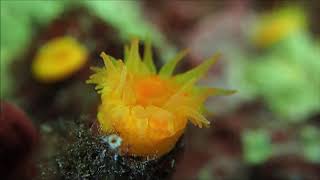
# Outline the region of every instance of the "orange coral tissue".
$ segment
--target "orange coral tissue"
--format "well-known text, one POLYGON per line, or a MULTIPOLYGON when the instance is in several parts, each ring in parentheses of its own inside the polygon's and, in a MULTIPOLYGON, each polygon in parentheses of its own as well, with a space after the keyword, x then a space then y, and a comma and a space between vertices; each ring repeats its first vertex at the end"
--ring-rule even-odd
POLYGON ((208 71, 210 66, 214 64, 217 59, 216 55, 205 61, 197 67, 184 73, 176 75, 172 75, 176 65, 185 55, 186 51, 181 52, 174 58, 166 64, 157 72, 152 58, 151 45, 147 41, 143 59, 140 56, 138 48, 139 41, 135 38, 130 45, 125 47, 125 56, 124 61, 120 60, 116 60, 112 57, 102 53, 101 54, 105 64, 104 68, 92 68, 95 72, 87 82, 96 84, 96 88, 101 95, 101 104, 98 111, 98 118, 100 129, 102 134, 117 134, 122 138, 122 142, 120 150, 122 154, 147 157, 159 157, 169 152, 174 146, 185 130, 188 120, 198 127, 208 127, 210 123, 202 114, 201 110, 204 102, 209 96, 234 93, 231 91, 214 88, 199 87, 194 84, 208 71))

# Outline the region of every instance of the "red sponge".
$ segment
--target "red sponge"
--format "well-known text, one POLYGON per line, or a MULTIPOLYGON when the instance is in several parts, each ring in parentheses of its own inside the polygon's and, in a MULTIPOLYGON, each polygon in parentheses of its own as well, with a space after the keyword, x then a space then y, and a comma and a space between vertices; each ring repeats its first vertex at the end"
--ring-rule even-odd
POLYGON ((38 135, 37 131, 30 120, 25 113, 16 106, 7 102, 2 102, 0 107, 1 111, 0 118, 0 173, 3 179, 31 179, 31 176, 34 175, 32 167, 31 159, 32 153, 35 148, 38 141, 38 135))

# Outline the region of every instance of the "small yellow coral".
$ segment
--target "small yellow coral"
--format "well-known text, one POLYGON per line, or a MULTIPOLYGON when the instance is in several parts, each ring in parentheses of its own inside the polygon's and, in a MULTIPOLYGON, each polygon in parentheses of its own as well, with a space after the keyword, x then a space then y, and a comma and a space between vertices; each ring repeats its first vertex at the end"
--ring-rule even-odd
POLYGON ((201 108, 207 97, 211 95, 228 94, 233 92, 219 89, 199 87, 195 85, 198 79, 207 72, 210 66, 216 62, 218 56, 214 56, 197 67, 184 73, 173 76, 172 74, 176 65, 185 55, 186 51, 180 53, 175 58, 164 65, 158 73, 153 63, 150 43, 147 42, 143 59, 140 58, 138 47, 138 39, 132 41, 131 47, 125 46, 125 57, 124 61, 115 59, 101 52, 101 55, 105 64, 105 68, 92 68, 96 73, 92 75, 87 82, 97 84, 96 88, 101 95, 101 104, 97 115, 102 134, 111 134, 116 133, 122 138, 121 153, 137 156, 151 156, 158 157, 170 151, 174 146, 183 133, 187 125, 188 119, 194 124, 200 127, 208 127, 210 123, 201 113, 201 108))
POLYGON ((305 28, 306 24, 306 18, 302 10, 298 8, 294 7, 288 7, 286 8, 278 9, 274 11, 267 13, 263 15, 259 18, 259 22, 257 25, 255 33, 253 38, 254 42, 257 46, 265 48, 281 40, 286 37, 292 33, 299 31, 305 28))
POLYGON ((86 48, 82 45, 73 37, 65 36, 67 37, 59 37, 51 40, 42 46, 38 51, 32 64, 32 72, 35 78, 41 82, 50 83, 59 81, 67 78, 77 71, 81 69, 85 64, 87 60, 88 53, 86 48))

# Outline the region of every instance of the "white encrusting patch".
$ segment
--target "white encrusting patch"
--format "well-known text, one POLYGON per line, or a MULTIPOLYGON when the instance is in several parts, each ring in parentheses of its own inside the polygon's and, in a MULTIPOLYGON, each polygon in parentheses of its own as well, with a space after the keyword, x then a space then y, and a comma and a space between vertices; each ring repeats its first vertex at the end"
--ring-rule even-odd
POLYGON ((110 148, 114 150, 119 148, 121 146, 122 142, 122 138, 119 136, 115 134, 111 134, 111 135, 104 137, 102 139, 103 142, 107 143, 110 148))

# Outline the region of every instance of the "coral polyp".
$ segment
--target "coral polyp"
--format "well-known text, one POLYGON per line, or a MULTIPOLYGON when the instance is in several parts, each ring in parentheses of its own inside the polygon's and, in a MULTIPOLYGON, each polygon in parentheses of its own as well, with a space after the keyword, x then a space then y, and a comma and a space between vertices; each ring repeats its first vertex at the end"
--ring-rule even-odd
POLYGON ((200 87, 195 84, 208 70, 218 59, 218 55, 214 55, 197 67, 184 73, 176 75, 172 75, 176 65, 185 55, 186 51, 181 52, 173 59, 166 64, 157 72, 152 58, 151 45, 147 41, 143 58, 140 57, 138 46, 140 41, 133 39, 130 47, 125 46, 125 56, 124 61, 120 60, 116 60, 103 52, 101 55, 104 61, 105 67, 99 68, 92 68, 95 72, 87 82, 89 83, 96 84, 96 89, 101 95, 101 104, 99 108, 97 116, 102 134, 117 134, 122 138, 121 153, 136 156, 151 156, 158 157, 167 153, 172 149, 185 130, 188 121, 199 127, 208 127, 211 123, 202 115, 203 104, 208 97, 213 95, 228 94, 234 92, 215 88, 200 87))
POLYGON ((263 15, 259 19, 254 37, 254 42, 257 46, 265 48, 275 43, 292 34, 300 31, 306 28, 306 18, 305 14, 302 9, 295 7, 288 7, 286 8, 281 8, 268 13, 263 15))
POLYGON ((32 71, 34 78, 42 82, 48 83, 52 83, 60 81, 69 78, 73 74, 82 68, 85 64, 87 62, 88 50, 74 38, 69 36, 59 37, 53 39, 49 41, 41 47, 38 51, 32 64, 32 71))

